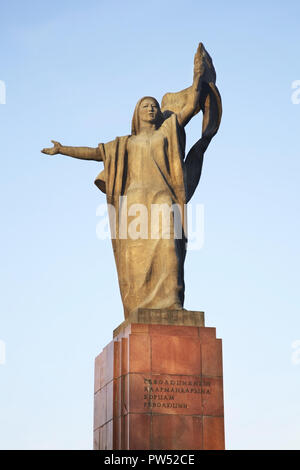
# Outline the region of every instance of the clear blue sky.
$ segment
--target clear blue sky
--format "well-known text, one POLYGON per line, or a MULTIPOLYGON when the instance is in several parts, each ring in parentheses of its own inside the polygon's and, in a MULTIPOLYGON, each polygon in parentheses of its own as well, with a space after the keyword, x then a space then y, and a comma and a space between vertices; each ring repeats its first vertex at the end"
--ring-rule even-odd
MULTIPOLYGON (((292 343, 300 338, 299 265, 299 196, 300 170, 299 139, 300 105, 291 104, 292 82, 300 79, 299 23, 300 5, 298 1, 161 1, 25 1, 11 0, 0 5, 0 80, 6 81, 6 105, 0 105, 1 198, 0 340, 6 344, 6 363, 0 366, 0 447, 6 449, 83 449, 92 447, 93 397, 93 359, 112 338, 112 330, 121 323, 123 314, 110 242, 96 239, 96 208, 105 198, 92 183, 102 164, 42 155, 39 151, 54 139, 66 144, 94 146, 130 132, 130 123, 135 103, 143 95, 153 95, 159 100, 166 91, 177 91, 190 85, 194 53, 199 41, 203 42, 213 58, 217 73, 217 83, 223 98, 224 114, 220 130, 207 151, 201 182, 191 204, 203 203, 205 208, 205 243, 202 250, 189 252, 186 263, 186 309, 206 311, 206 325, 217 327, 217 336, 223 339, 225 400, 226 444, 229 449, 300 449, 300 364, 292 360, 292 343)), ((198 139, 201 120, 199 116, 187 127, 188 147, 198 139)))

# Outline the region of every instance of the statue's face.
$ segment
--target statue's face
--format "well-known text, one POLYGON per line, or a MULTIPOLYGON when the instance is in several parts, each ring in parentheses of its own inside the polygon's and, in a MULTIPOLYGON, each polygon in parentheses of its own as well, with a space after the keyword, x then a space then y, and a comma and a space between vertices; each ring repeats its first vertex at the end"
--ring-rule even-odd
POLYGON ((159 107, 156 102, 156 101, 150 98, 145 98, 141 103, 139 109, 139 117, 140 121, 152 123, 156 122, 159 112, 159 107))

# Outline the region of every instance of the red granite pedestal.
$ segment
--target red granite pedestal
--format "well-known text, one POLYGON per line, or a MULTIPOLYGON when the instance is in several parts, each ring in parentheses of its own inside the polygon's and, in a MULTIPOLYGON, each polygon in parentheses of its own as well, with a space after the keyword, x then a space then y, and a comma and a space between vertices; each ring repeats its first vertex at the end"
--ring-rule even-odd
POLYGON ((104 450, 119 449, 191 450, 224 449, 224 422, 222 356, 222 347, 221 340, 216 338, 215 328, 199 326, 199 312, 188 312, 190 321, 174 321, 176 310, 170 321, 163 321, 153 322, 153 316, 148 317, 151 323, 139 322, 142 316, 134 322, 124 322, 115 332, 114 338, 95 359, 94 433, 94 449, 104 450), (194 323, 191 314, 198 314, 194 323))

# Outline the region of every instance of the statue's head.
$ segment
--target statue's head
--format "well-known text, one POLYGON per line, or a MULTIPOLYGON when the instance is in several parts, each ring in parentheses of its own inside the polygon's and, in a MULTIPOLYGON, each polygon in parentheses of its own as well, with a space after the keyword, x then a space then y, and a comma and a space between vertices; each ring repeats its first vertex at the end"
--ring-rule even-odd
POLYGON ((163 120, 163 116, 158 102, 154 97, 147 96, 140 99, 136 105, 132 121, 132 134, 138 134, 142 123, 148 123, 155 124, 157 128, 162 124, 163 120))

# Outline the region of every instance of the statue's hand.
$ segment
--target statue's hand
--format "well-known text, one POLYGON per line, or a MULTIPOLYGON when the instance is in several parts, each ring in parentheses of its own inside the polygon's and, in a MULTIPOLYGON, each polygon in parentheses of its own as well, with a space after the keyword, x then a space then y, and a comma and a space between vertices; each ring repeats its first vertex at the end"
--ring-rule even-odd
POLYGON ((52 148, 45 148, 40 152, 50 155, 55 155, 59 153, 62 146, 59 142, 52 140, 50 141, 54 144, 52 148))
POLYGON ((202 43, 199 43, 196 53, 194 57, 194 82, 199 80, 204 75, 205 71, 205 49, 202 43))
POLYGON ((212 60, 210 56, 202 43, 199 43, 194 59, 194 87, 198 85, 200 81, 204 81, 208 83, 211 82, 215 83, 216 79, 216 75, 212 60))

